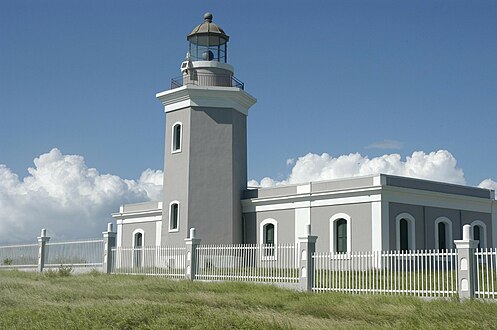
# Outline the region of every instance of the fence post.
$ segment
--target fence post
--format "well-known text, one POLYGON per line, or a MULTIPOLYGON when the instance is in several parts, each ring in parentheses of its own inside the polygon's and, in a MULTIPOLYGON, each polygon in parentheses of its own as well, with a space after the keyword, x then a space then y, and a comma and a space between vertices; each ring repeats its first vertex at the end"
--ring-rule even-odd
POLYGON ((312 291, 312 287, 314 282, 315 273, 314 272, 314 262, 312 257, 315 252, 315 248, 317 236, 310 236, 311 229, 311 225, 306 225, 306 231, 304 237, 299 237, 299 252, 298 250, 299 256, 299 288, 303 291, 312 291))
POLYGON ((112 250, 116 245, 116 239, 117 233, 113 231, 113 224, 108 222, 107 231, 103 232, 102 231, 104 244, 103 259, 102 272, 107 274, 111 274, 113 264, 114 262, 113 257, 112 250))
POLYGON ((38 270, 39 272, 43 272, 44 267, 45 263, 45 259, 48 251, 46 251, 46 244, 50 239, 50 237, 46 236, 46 229, 42 229, 40 237, 38 237, 39 250, 38 255, 38 270))
POLYGON ((457 262, 458 260, 457 278, 459 299, 463 300, 473 298, 475 290, 477 277, 476 279, 475 250, 478 245, 478 241, 473 240, 473 235, 471 225, 463 225, 463 239, 454 241, 457 251, 457 262))
POLYGON ((185 278, 191 280, 195 280, 195 276, 197 268, 197 248, 201 240, 195 237, 195 228, 190 228, 190 237, 185 239, 186 249, 186 257, 185 274, 185 278))

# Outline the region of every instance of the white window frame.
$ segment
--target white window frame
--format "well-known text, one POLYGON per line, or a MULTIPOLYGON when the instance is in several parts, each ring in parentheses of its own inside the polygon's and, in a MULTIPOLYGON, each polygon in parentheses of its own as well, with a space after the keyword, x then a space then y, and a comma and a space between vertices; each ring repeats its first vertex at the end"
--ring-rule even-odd
POLYGON ((333 253, 339 253, 337 252, 336 251, 336 224, 339 219, 343 219, 346 220, 347 230, 347 252, 343 254, 346 255, 350 253, 351 252, 352 242, 351 227, 352 219, 348 214, 344 213, 337 213, 330 218, 330 251, 333 253))
POLYGON ((476 225, 480 226, 483 232, 480 232, 480 248, 482 249, 487 247, 487 230, 486 225, 483 221, 479 220, 476 220, 471 223, 471 235, 473 240, 474 238, 474 228, 476 225))
POLYGON ((416 229, 415 223, 415 219, 411 214, 404 212, 405 213, 401 213, 396 216, 396 247, 397 251, 400 251, 400 220, 403 219, 407 220, 408 224, 408 234, 409 238, 408 245, 408 250, 415 250, 416 248, 415 233, 415 227, 416 229))
POLYGON ((278 248, 277 250, 278 238, 278 223, 275 219, 269 218, 267 218, 260 223, 259 228, 259 240, 261 248, 260 255, 261 260, 277 260, 277 254, 278 248), (264 239, 264 227, 269 224, 273 224, 274 228, 274 254, 271 256, 266 256, 262 248, 263 245, 265 244, 264 239))
POLYGON ((171 152, 172 154, 179 153, 182 151, 182 146, 183 140, 182 135, 183 137, 183 126, 182 122, 176 122, 172 125, 172 129, 171 148, 171 152), (175 144, 175 127, 179 125, 180 127, 180 134, 179 149, 174 150, 175 144))
POLYGON ((446 227, 446 235, 447 249, 452 249, 454 248, 453 241, 452 230, 453 226, 452 225, 452 221, 448 218, 444 216, 441 216, 436 219, 434 225, 435 223, 435 249, 439 249, 439 237, 438 226, 440 222, 445 223, 446 227))
POLYGON ((168 227, 168 231, 171 233, 175 232, 179 232, 180 224, 180 205, 179 201, 176 200, 169 203, 169 210, 168 223, 169 223, 168 227), (177 204, 178 205, 177 220, 177 226, 175 229, 171 228, 171 218, 172 206, 173 204, 177 204))

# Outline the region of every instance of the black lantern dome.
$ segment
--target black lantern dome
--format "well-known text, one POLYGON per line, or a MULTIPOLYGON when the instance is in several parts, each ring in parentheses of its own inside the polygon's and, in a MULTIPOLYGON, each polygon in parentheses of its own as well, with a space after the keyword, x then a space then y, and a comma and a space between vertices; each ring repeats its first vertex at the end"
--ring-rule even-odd
POLYGON ((216 24, 212 22, 213 15, 207 12, 204 16, 204 22, 193 29, 191 33, 186 37, 189 42, 189 53, 192 61, 214 61, 226 63, 227 61, 227 43, 229 39, 229 36, 225 34, 224 30, 216 24))

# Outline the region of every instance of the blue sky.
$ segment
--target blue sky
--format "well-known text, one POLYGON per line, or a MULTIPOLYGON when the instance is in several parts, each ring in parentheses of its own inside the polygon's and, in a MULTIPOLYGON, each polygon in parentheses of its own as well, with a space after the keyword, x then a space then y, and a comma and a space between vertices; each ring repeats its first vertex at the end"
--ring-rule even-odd
POLYGON ((264 186, 383 172, 497 189, 497 1, 160 1, 54 0, 50 1, 2 0, 0 4, 0 242, 32 241, 42 227, 47 228, 49 236, 60 239, 99 236, 121 204, 161 199, 165 116, 162 106, 155 98, 156 93, 169 88, 171 78, 179 76, 179 67, 187 50, 186 36, 202 19, 205 11, 212 11, 215 21, 230 35, 228 57, 238 77, 258 102, 250 111, 248 122, 249 178, 264 186))
POLYGON ((179 66, 187 49, 186 35, 201 21, 204 12, 212 11, 215 21, 230 35, 229 62, 235 66, 235 75, 246 84, 246 90, 259 100, 249 114, 249 178, 259 180, 266 175, 282 181, 292 168, 285 161, 310 153, 327 153, 335 157, 357 152, 370 158, 391 153, 409 156, 415 151, 430 152, 445 149, 452 153, 470 185, 477 185, 485 178, 497 179, 497 148, 496 144, 497 106, 497 1, 140 1, 44 1, 2 0, 0 6, 0 161, 21 177, 26 176, 34 158, 56 147, 64 154, 84 155, 87 166, 125 178, 137 179, 145 168, 162 169, 165 114, 154 93, 168 89, 170 78, 179 76, 179 66))

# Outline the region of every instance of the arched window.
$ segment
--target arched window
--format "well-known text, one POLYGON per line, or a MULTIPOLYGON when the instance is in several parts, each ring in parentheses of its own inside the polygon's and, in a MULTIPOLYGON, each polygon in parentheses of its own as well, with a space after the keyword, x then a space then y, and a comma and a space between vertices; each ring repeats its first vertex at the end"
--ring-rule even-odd
POLYGON ((179 121, 173 125, 172 134, 172 153, 180 152, 181 151, 182 139, 182 125, 179 121))
POLYGON ((175 201, 174 201, 170 203, 169 212, 169 232, 175 232, 179 231, 179 202, 175 201))
POLYGON ((138 267, 142 267, 143 261, 142 255, 143 253, 144 238, 144 234, 143 230, 139 229, 138 229, 133 232, 133 267, 137 268, 138 267))
POLYGON ((274 224, 270 223, 264 226, 263 232, 265 249, 265 255, 268 256, 274 256, 274 244, 275 246, 274 233, 275 228, 274 224))
POLYGON ((336 252, 340 253, 344 253, 347 252, 347 221, 344 219, 340 219, 335 222, 336 224, 336 252))
POLYGON ((336 253, 346 253, 351 251, 351 218, 348 214, 342 213, 338 213, 330 218, 330 251, 336 253))
POLYGON ((396 243, 396 249, 401 251, 414 250, 415 248, 415 218, 411 215, 407 213, 402 213, 396 216, 396 232, 397 236, 396 243))
POLYGON ((485 248, 487 247, 486 237, 487 239, 486 227, 485 223, 479 220, 474 220, 471 224, 473 231, 473 239, 479 241, 478 245, 478 249, 485 248))
POLYGON ((445 250, 453 248, 452 241, 452 221, 446 217, 440 217, 435 220, 435 248, 441 250, 445 250))
POLYGON ((270 259, 272 260, 277 258, 277 249, 276 247, 278 243, 278 228, 277 221, 273 219, 264 219, 260 224, 259 237, 260 237, 259 241, 263 249, 261 255, 262 259, 270 259))

